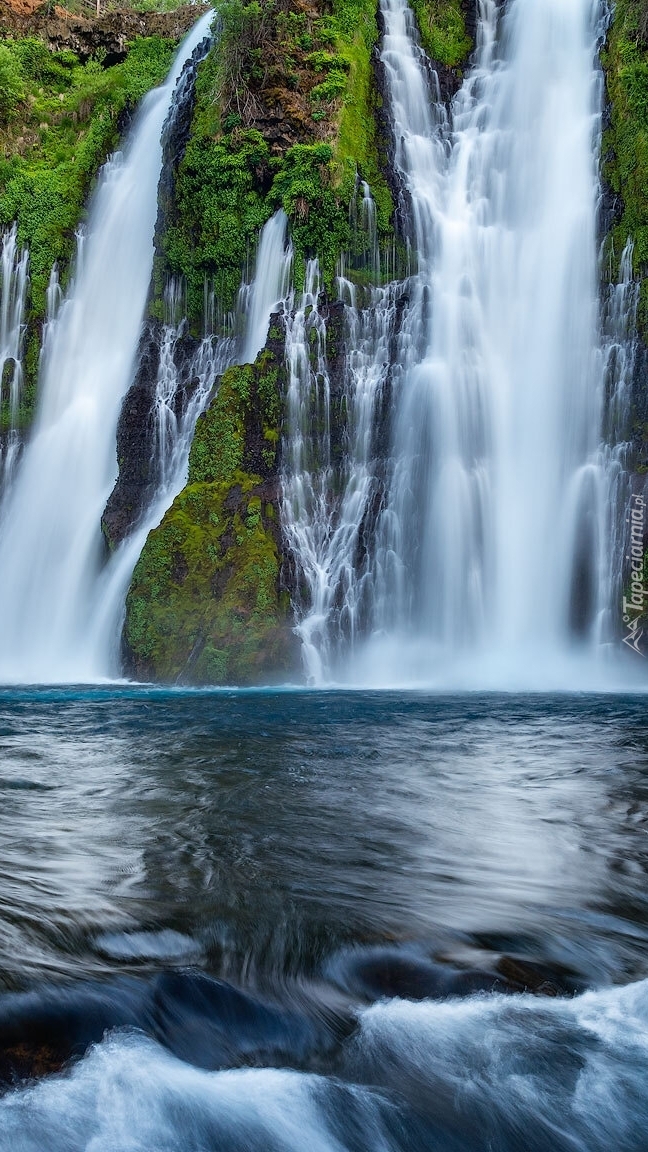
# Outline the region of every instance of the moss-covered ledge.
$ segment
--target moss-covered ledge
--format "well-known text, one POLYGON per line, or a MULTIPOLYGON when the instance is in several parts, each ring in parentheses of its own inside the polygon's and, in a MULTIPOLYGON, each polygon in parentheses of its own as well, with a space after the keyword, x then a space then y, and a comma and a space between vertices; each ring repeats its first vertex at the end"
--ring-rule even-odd
POLYGON ((279 508, 279 466, 283 379, 283 343, 279 340, 265 348, 253 366, 233 366, 222 376, 216 396, 198 423, 190 455, 188 484, 174 502, 159 527, 150 533, 137 565, 127 599, 123 645, 126 670, 139 679, 198 684, 247 684, 285 677, 299 665, 288 592, 282 591, 279 508))
POLYGON ((218 312, 226 314, 235 306, 242 272, 251 268, 260 227, 281 206, 289 217, 295 254, 294 275, 299 289, 308 257, 318 256, 326 289, 332 293, 339 256, 363 245, 350 225, 350 212, 359 177, 370 185, 377 207, 377 226, 381 244, 391 252, 393 241, 393 203, 386 176, 388 144, 382 137, 377 113, 382 100, 374 78, 373 57, 379 37, 377 0, 270 0, 262 5, 253 0, 214 0, 221 22, 220 38, 198 69, 195 106, 187 146, 174 174, 174 197, 167 210, 156 253, 151 314, 162 317, 164 288, 170 276, 184 281, 188 318, 195 334, 202 332, 205 283, 214 291, 218 312))
POLYGON ((635 274, 642 281, 638 322, 645 343, 648 332, 648 0, 616 0, 602 60, 605 73, 610 112, 609 123, 603 138, 603 174, 616 199, 614 221, 607 239, 606 272, 613 281, 618 276, 620 256, 629 238, 634 244, 633 262, 635 274))

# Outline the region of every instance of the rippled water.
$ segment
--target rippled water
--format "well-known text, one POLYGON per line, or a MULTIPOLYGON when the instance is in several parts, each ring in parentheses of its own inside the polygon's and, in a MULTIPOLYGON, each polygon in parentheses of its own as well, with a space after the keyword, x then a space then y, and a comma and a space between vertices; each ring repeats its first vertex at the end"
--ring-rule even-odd
POLYGON ((0 697, 0 1077, 37 1076, 32 1088, 19 1083, 0 1098, 0 1149, 100 1152, 226 1149, 646 1149, 648 1049, 648 719, 643 697, 446 696, 295 691, 201 692, 100 688, 3 691, 0 697))

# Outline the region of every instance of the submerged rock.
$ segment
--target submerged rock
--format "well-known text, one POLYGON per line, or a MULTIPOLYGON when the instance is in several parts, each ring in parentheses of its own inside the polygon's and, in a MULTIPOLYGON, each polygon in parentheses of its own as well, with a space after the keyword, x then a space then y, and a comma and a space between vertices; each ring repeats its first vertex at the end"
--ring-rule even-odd
POLYGON ((110 1030, 128 1028, 142 1031, 186 1063, 212 1070, 250 1065, 301 1066, 311 1058, 338 1045, 339 1031, 320 1016, 268 1004, 223 981, 196 970, 181 969, 162 973, 149 980, 120 977, 104 984, 96 983, 18 994, 9 994, 0 999, 0 1085, 53 1073, 80 1057, 110 1030))

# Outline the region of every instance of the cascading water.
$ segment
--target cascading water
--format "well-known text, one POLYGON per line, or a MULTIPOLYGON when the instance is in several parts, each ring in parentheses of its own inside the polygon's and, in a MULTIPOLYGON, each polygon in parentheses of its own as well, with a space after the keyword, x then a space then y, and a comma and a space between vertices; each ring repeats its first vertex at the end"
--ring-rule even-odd
POLYGON ((396 394, 394 474, 376 562, 386 581, 375 605, 374 627, 390 627, 410 650, 402 671, 428 676, 462 653, 482 662, 479 676, 517 679, 531 660, 553 677, 579 644, 591 653, 600 642, 611 559, 607 515, 610 477, 601 448, 603 397, 596 226, 602 91, 596 57, 599 5, 592 0, 515 0, 502 11, 492 0, 482 3, 476 64, 453 103, 451 136, 443 115, 425 99, 424 80, 404 1, 382 0, 386 31, 382 56, 389 85, 398 167, 412 202, 413 236, 420 261, 401 335, 402 384, 396 394))
POLYGON ((0 542, 0 598, 6 607, 0 641, 0 677, 7 680, 89 679, 106 673, 102 658, 88 642, 89 622, 95 617, 101 552, 100 517, 116 473, 115 434, 121 402, 130 383, 151 273, 158 184, 162 160, 161 135, 177 82, 188 59, 208 34, 213 14, 208 11, 184 40, 166 83, 145 98, 124 153, 115 155, 103 168, 92 206, 86 235, 79 242, 75 279, 48 339, 40 386, 40 402, 32 433, 8 502, 0 542))
POLYGON ((246 322, 245 335, 241 357, 241 363, 252 363, 265 343, 268 332, 270 315, 288 295, 293 254, 291 246, 286 242, 288 220, 283 210, 278 210, 262 229, 257 250, 255 276, 245 294, 242 303, 246 322))
POLYGON ((183 370, 178 370, 175 349, 184 332, 182 295, 175 283, 170 284, 167 294, 167 310, 169 321, 162 330, 153 414, 155 425, 153 472, 156 487, 143 516, 98 577, 95 594, 95 611, 86 642, 95 655, 96 663, 107 673, 118 674, 120 659, 120 639, 126 595, 133 571, 149 532, 157 526, 186 481, 189 455, 197 419, 208 403, 218 377, 233 363, 253 362, 265 343, 271 314, 281 303, 287 291, 293 251, 286 243, 287 217, 279 210, 268 220, 259 237, 254 276, 239 292, 239 313, 230 335, 206 335, 183 370), (235 333, 240 327, 242 334, 238 339, 235 333))
MULTIPOLYGON (((283 488, 283 517, 287 542, 298 563, 299 581, 306 589, 306 610, 300 613, 297 632, 301 639, 304 670, 310 683, 320 683, 362 632, 364 611, 363 595, 365 546, 360 542, 371 506, 380 491, 374 449, 378 403, 389 370, 389 349, 394 327, 396 294, 394 286, 368 289, 369 307, 359 308, 355 286, 342 276, 337 280, 343 305, 339 320, 347 353, 337 396, 332 394, 330 371, 326 358, 326 320, 319 308, 319 270, 315 260, 308 265, 304 292, 299 307, 287 318, 286 345, 289 384, 287 410, 287 447, 283 488), (332 427, 338 434, 332 439, 332 427)), ((363 200, 370 270, 378 272, 379 263, 373 207, 365 185, 363 200)))
POLYGON ((0 490, 6 488, 12 476, 19 448, 19 437, 17 423, 23 377, 22 356, 23 322, 28 284, 28 253, 19 249, 17 241, 17 230, 15 225, 3 234, 0 256, 0 399, 2 418, 6 430, 0 444, 0 490))
MULTIPOLYGON (((303 634, 313 622, 321 676, 366 682, 551 686, 582 681, 583 665, 611 639, 612 595, 619 591, 620 557, 612 527, 623 497, 622 452, 604 446, 605 432, 619 438, 621 428, 609 429, 605 392, 611 370, 622 376, 612 387, 617 414, 629 367, 609 351, 628 333, 603 332, 598 291, 597 224, 602 81, 596 54, 604 17, 598 0, 514 0, 504 7, 481 0, 475 63, 448 111, 430 93, 429 76, 407 0, 380 0, 385 32, 381 54, 392 122, 395 166, 405 193, 413 263, 390 381, 393 396, 390 476, 370 558, 341 576, 336 567, 321 574, 326 590, 313 594, 313 608, 300 625, 303 634), (331 639, 340 618, 362 593, 370 642, 350 667, 331 660, 331 639)), ((621 312, 630 312, 628 279, 617 291, 625 296, 621 312)), ((308 553, 304 532, 296 547, 299 561, 308 553)))

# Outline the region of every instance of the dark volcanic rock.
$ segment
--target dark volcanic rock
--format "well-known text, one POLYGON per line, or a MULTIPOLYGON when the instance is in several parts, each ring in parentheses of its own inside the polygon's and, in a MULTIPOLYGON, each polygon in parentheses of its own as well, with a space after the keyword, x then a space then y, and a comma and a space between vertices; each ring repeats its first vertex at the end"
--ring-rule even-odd
MULTIPOLYGON (((102 530, 111 550, 118 546, 130 533, 138 523, 153 497, 160 479, 156 445, 155 401, 163 326, 157 321, 150 321, 145 325, 140 342, 138 367, 134 381, 123 402, 117 429, 118 478, 102 516, 102 530)), ((180 384, 174 400, 177 417, 182 415, 197 383, 191 374, 191 364, 198 342, 185 333, 181 333, 173 344, 173 358, 180 384)))
POLYGON ((212 1070, 247 1063, 262 1064, 301 1063, 317 1043, 315 1028, 305 1017, 265 1005, 223 981, 212 978, 200 972, 172 972, 159 975, 154 983, 152 1012, 155 1037, 179 1058, 203 1068, 212 1070))
POLYGON ((122 978, 107 985, 89 984, 76 987, 7 995, 0 999, 0 1083, 10 1083, 21 1078, 38 1076, 58 1070, 71 1059, 81 1056, 91 1044, 100 1042, 106 1030, 117 1027, 145 1027, 147 1019, 145 985, 133 979, 122 978))
POLYGON ((334 958, 328 966, 328 975, 347 992, 371 1000, 386 998, 398 998, 414 1000, 439 999, 451 996, 463 996, 478 992, 504 992, 513 990, 508 982, 495 972, 476 970, 461 971, 433 961, 415 950, 381 947, 354 950, 334 958))

